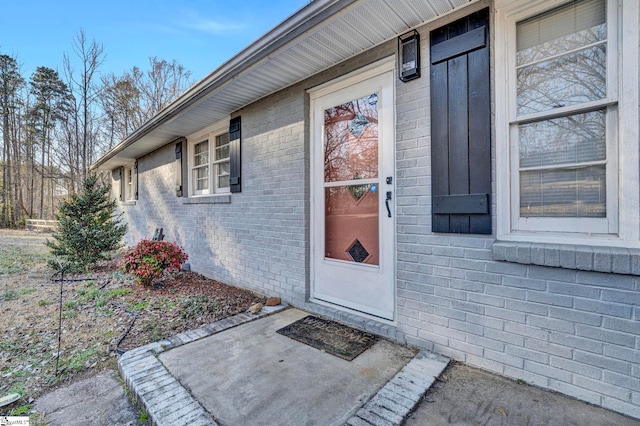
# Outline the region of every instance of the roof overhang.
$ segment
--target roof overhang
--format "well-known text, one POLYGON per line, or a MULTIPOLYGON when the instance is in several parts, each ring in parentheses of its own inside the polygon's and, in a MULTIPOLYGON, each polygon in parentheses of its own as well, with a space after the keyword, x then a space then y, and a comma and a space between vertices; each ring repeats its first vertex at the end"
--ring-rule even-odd
POLYGON ((93 164, 92 169, 110 170, 127 164, 178 138, 191 134, 228 117, 231 113, 270 94, 283 89, 419 26, 479 0, 313 0, 197 83, 93 164))

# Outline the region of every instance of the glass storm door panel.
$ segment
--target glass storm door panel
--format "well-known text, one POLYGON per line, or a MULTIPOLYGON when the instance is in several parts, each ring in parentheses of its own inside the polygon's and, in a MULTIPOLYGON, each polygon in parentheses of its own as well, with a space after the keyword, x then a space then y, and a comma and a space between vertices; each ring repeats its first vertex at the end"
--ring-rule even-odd
POLYGON ((394 149, 393 72, 382 69, 377 73, 364 73, 366 77, 357 77, 336 83, 334 91, 329 85, 318 94, 312 93, 313 137, 313 167, 312 190, 313 196, 312 231, 313 256, 312 260, 313 280, 312 290, 314 299, 387 319, 393 319, 395 311, 394 228, 393 197, 394 149))
POLYGON ((325 197, 325 258, 377 265, 379 262, 379 241, 378 162, 379 157, 378 152, 378 93, 373 93, 352 101, 324 110, 324 175, 325 197))

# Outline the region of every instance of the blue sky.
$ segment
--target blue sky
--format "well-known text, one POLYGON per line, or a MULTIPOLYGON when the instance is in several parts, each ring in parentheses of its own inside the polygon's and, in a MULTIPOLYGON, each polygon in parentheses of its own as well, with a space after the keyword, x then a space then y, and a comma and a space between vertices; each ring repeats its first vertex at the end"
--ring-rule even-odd
POLYGON ((73 60, 72 40, 82 27, 87 37, 103 44, 106 55, 101 71, 105 73, 112 72, 118 75, 136 65, 146 71, 149 57, 153 56, 170 61, 174 59, 192 72, 192 79, 200 80, 236 53, 306 4, 309 0, 159 0, 153 1, 123 0, 90 1, 64 0, 4 0, 2 6, 3 23, 0 27, 0 53, 18 58, 24 78, 28 79, 37 66, 46 66, 57 70, 62 74, 63 53, 67 52, 73 60))

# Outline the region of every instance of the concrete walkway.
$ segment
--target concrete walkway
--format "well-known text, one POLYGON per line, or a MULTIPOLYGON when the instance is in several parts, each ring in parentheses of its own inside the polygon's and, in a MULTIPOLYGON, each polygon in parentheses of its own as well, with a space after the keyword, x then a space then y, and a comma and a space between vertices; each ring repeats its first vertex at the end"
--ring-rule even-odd
POLYGON ((417 352, 382 339, 351 362, 343 360, 274 332, 308 314, 299 310, 276 307, 263 309, 258 315, 242 314, 124 353, 119 362, 119 369, 130 390, 146 411, 153 425, 298 425, 399 425, 411 412, 448 363, 448 359, 426 352, 417 352))
MULTIPOLYGON (((538 425, 621 426, 640 425, 640 421, 560 395, 455 363, 445 370, 448 360, 426 352, 419 352, 381 340, 350 363, 275 333, 277 329, 307 314, 301 310, 265 307, 258 315, 241 314, 125 353, 119 361, 119 369, 140 405, 149 415, 149 422, 156 425, 312 425, 345 424, 353 426, 390 425, 458 425, 477 424, 501 426, 538 425)), ((142 417, 138 408, 132 406, 114 372, 106 372, 56 390, 38 399, 34 405, 50 425, 136 425, 142 417)))
POLYGON ((106 426, 110 425, 135 426, 139 424, 138 420, 139 416, 138 410, 131 403, 115 371, 106 371, 97 375, 57 389, 37 399, 35 403, 35 409, 41 413, 46 413, 46 421, 49 426, 106 426))

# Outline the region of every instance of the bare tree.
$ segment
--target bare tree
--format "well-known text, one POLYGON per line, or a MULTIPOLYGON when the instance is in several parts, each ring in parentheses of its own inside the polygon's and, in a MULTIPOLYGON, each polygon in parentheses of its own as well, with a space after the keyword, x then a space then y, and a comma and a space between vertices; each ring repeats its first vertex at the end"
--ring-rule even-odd
POLYGON ((16 59, 6 55, 0 55, 0 115, 2 119, 3 147, 2 154, 2 163, 3 167, 2 174, 1 203, 2 201, 1 223, 4 228, 13 223, 12 219, 14 215, 12 212, 15 207, 14 197, 12 197, 12 167, 15 154, 14 150, 15 142, 12 138, 12 124, 14 124, 15 111, 19 102, 19 91, 24 84, 24 80, 20 74, 18 65, 16 59))
POLYGON ((136 127, 140 122, 140 98, 141 94, 132 77, 128 72, 119 77, 113 74, 109 74, 102 77, 102 82, 104 89, 102 93, 101 100, 102 107, 104 114, 104 123, 108 145, 108 149, 111 149, 117 142, 126 138, 136 127))
POLYGON ((35 99, 35 103, 31 112, 33 119, 34 129, 40 137, 41 144, 40 149, 41 158, 38 170, 40 177, 40 205, 39 214, 40 218, 44 218, 44 183, 50 168, 51 149, 53 128, 69 111, 69 105, 72 98, 67 85, 59 77, 57 71, 46 67, 38 67, 30 80, 31 92, 35 99))
POLYGON ((107 130, 107 137, 110 141, 109 148, 119 141, 125 139, 132 131, 141 126, 184 92, 192 83, 190 79, 191 73, 175 61, 170 62, 153 57, 149 57, 150 68, 147 72, 136 67, 120 76, 110 74, 102 77, 103 89, 101 98, 104 115, 104 125, 107 130))
POLYGON ((31 76, 28 86, 20 74, 15 58, 0 53, 0 129, 2 146, 0 164, 0 227, 16 225, 23 217, 52 218, 59 197, 76 192, 92 163, 103 153, 125 138, 189 88, 191 73, 176 62, 149 57, 149 69, 135 67, 121 75, 100 75, 100 70, 105 58, 104 47, 94 40, 90 40, 83 29, 73 37, 71 53, 63 56, 63 80, 55 69, 39 66, 31 76))
POLYGON ((65 71, 72 91, 77 102, 75 111, 79 116, 78 122, 79 126, 78 139, 77 164, 80 171, 78 178, 86 179, 88 168, 93 159, 94 149, 96 141, 94 137, 96 133, 92 126, 96 121, 97 109, 101 87, 97 83, 97 74, 99 67, 103 64, 105 57, 103 45, 93 40, 89 42, 85 32, 82 28, 72 40, 72 49, 79 63, 79 73, 74 69, 71 58, 65 53, 63 58, 65 71))

